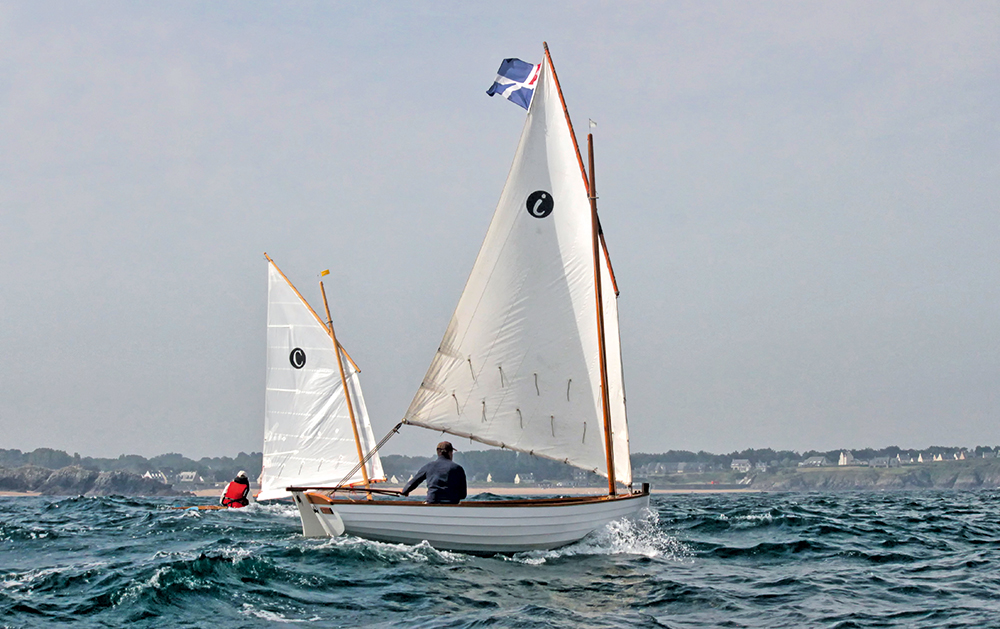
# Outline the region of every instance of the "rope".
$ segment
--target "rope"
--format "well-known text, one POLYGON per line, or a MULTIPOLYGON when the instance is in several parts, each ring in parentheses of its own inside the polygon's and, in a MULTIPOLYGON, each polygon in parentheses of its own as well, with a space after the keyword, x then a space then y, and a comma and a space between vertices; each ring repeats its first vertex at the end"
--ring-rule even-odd
POLYGON ((397 433, 403 424, 403 422, 400 422, 367 454, 341 481, 336 484, 339 486, 343 486, 347 480, 359 471, 392 436, 397 433))

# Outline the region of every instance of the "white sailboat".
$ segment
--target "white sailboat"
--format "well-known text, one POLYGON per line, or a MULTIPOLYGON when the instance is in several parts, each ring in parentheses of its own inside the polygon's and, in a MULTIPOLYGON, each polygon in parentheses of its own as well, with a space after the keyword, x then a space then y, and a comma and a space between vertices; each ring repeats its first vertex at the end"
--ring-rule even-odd
POLYGON ((614 519, 632 516, 649 505, 648 484, 633 491, 614 278, 598 221, 594 189, 592 137, 588 180, 547 46, 525 124, 506 185, 479 254, 443 340, 402 422, 482 443, 563 462, 608 477, 608 495, 503 501, 466 501, 456 505, 426 504, 412 501, 373 499, 372 493, 336 493, 314 485, 292 487, 306 536, 350 534, 374 540, 404 543, 428 542, 436 548, 487 553, 556 548, 576 541, 614 519))
POLYGON ((263 460, 259 501, 291 496, 286 488, 293 485, 324 485, 366 483, 385 479, 379 457, 373 450, 375 443, 361 388, 358 368, 337 342, 321 282, 327 321, 322 320, 266 253, 269 267, 268 286, 267 358, 263 460), (364 467, 354 465, 368 453, 372 454, 364 467))

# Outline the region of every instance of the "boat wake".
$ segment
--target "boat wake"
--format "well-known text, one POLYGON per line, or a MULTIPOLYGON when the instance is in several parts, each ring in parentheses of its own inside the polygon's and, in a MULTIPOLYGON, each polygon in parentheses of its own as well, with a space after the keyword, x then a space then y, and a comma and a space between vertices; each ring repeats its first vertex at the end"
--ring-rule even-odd
POLYGON ((613 521, 574 544, 550 551, 533 551, 517 554, 511 557, 511 561, 534 565, 573 556, 596 555, 636 555, 673 561, 683 561, 692 557, 695 552, 677 538, 669 535, 660 527, 659 515, 654 511, 646 509, 636 519, 624 519, 613 521))
POLYGON ((289 502, 254 502, 244 508, 250 513, 258 512, 281 517, 292 518, 297 520, 299 516, 298 511, 295 505, 289 502))

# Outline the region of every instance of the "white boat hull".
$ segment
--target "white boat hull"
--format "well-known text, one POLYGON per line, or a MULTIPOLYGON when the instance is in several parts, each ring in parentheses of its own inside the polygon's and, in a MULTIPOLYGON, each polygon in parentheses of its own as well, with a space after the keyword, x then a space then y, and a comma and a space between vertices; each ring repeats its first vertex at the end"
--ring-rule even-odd
POLYGON ((334 536, 337 531, 371 540, 416 545, 426 540, 433 548, 476 553, 510 553, 558 548, 577 541, 611 521, 635 516, 649 505, 649 493, 643 493, 612 497, 593 497, 498 501, 468 501, 457 505, 431 504, 410 501, 366 500, 362 494, 357 500, 331 499, 322 494, 305 491, 292 491, 303 523, 303 535, 310 537, 334 536))

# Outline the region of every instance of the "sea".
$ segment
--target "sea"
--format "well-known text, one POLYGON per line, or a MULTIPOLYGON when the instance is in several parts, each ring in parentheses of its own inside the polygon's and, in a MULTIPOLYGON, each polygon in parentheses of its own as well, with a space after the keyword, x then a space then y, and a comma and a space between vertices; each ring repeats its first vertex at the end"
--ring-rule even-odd
POLYGON ((854 627, 1000 627, 1000 491, 900 491, 896 492, 654 494, 649 511, 636 521, 611 523, 575 545, 552 551, 485 557, 352 538, 304 539, 292 504, 253 505, 242 510, 202 511, 173 508, 199 504, 199 499, 111 497, 0 497, 0 627, 202 627, 210 629, 284 626, 429 628, 854 627))

